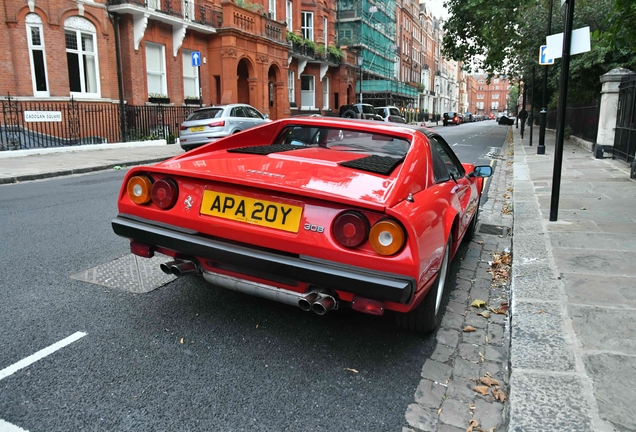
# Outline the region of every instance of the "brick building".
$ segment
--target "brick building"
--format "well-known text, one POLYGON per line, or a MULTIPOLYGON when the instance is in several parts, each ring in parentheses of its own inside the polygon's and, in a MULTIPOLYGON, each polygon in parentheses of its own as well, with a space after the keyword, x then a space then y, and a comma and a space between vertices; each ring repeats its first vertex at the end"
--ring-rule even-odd
POLYGON ((475 78, 477 82, 476 101, 477 114, 489 115, 491 113, 495 114, 507 111, 507 103, 510 86, 509 80, 501 76, 492 78, 489 84, 487 78, 484 74, 476 74, 475 78))

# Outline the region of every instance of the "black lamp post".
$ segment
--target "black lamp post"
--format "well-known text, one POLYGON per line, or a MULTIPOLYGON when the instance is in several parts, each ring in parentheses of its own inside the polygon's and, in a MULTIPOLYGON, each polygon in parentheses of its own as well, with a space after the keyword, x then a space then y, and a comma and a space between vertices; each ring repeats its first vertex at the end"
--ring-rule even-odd
POLYGON ((362 93, 362 67, 364 60, 364 58, 362 54, 362 51, 360 51, 357 58, 357 62, 359 67, 359 102, 361 103, 363 102, 362 93))
MULTIPOLYGON (((537 154, 545 155, 545 134, 547 115, 547 97, 548 75, 548 70, 547 66, 544 66, 543 75, 543 81, 542 102, 540 114, 540 119, 539 142, 537 148, 537 154)), ((547 32, 547 36, 550 36, 551 32, 551 25, 553 5, 553 0, 549 0, 549 8, 547 32)))

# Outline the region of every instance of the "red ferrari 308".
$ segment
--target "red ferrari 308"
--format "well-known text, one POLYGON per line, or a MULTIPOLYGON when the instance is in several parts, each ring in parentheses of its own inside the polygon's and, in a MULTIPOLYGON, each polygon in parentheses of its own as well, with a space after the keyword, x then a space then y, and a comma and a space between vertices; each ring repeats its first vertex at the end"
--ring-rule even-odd
POLYGON ((139 166, 128 171, 119 196, 119 214, 111 223, 116 234, 131 239, 131 253, 148 258, 158 252, 173 258, 160 266, 163 271, 178 276, 195 273, 214 285, 292 305, 319 315, 344 307, 379 316, 387 310, 396 312, 398 324, 407 329, 428 332, 437 327, 449 264, 462 240, 472 238, 476 227, 483 178, 492 175, 491 167, 462 164, 444 140, 435 131, 412 126, 343 119, 294 117, 272 122, 211 143, 153 166, 139 166))

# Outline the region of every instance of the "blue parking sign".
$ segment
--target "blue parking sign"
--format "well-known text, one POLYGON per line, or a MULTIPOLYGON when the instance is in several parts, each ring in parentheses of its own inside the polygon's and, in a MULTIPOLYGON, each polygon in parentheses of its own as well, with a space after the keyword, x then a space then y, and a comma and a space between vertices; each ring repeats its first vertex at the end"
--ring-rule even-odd
POLYGON ((550 58, 547 57, 547 45, 542 45, 541 47, 540 45, 539 58, 539 64, 542 65, 551 65, 554 63, 554 59, 550 58))
POLYGON ((193 67, 197 67, 201 66, 201 53, 198 51, 193 51, 191 54, 191 63, 193 67))

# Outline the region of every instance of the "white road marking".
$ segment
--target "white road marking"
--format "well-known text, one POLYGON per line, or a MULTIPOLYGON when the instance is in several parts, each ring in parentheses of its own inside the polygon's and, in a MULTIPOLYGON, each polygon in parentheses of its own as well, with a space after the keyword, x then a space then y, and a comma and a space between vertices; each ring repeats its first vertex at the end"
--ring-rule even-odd
POLYGON ((28 431, 12 424, 0 419, 0 431, 5 432, 28 432, 28 431))
POLYGON ((86 333, 81 332, 77 332, 72 335, 48 347, 43 349, 20 361, 0 371, 0 380, 1 380, 41 359, 66 346, 74 342, 87 335, 86 333))
POLYGON ((471 145, 467 144, 460 144, 456 143, 451 146, 459 146, 468 147, 472 147, 471 145))

